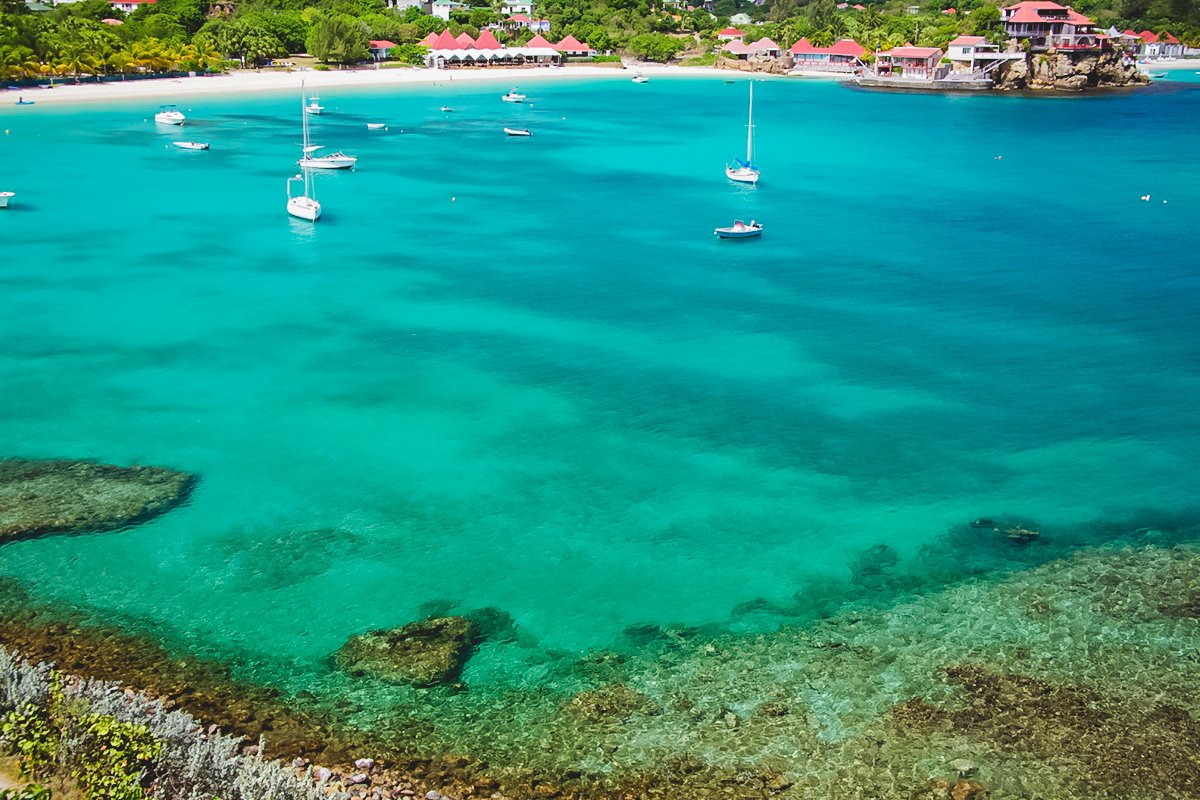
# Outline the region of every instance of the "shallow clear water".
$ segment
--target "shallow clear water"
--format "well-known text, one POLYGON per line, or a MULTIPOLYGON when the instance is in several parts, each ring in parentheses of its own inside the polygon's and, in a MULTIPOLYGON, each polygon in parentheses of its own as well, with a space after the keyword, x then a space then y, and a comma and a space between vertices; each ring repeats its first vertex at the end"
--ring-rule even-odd
POLYGON ((884 541, 909 556, 963 519, 1009 513, 1052 525, 1194 507, 1199 455, 1200 323, 1200 92, 1189 86, 1079 98, 951 97, 858 92, 823 82, 773 81, 756 84, 757 157, 765 173, 757 190, 727 185, 721 166, 743 146, 746 82, 655 79, 641 87, 622 80, 528 82, 528 106, 500 103, 501 84, 324 92, 313 140, 360 156, 358 171, 317 177, 325 217, 315 227, 286 217, 283 182, 294 170, 299 131, 297 95, 187 99, 185 131, 154 129, 152 102, 0 108, 0 187, 18 192, 14 209, 0 215, 0 454, 168 465, 203 477, 189 505, 125 533, 19 542, 0 547, 0 572, 22 577, 40 597, 59 599, 241 665, 244 674, 299 689, 327 669, 326 657, 355 631, 399 625, 436 611, 498 607, 514 617, 523 638, 473 661, 465 675, 472 686, 538 685, 543 658, 613 645, 627 626, 644 623, 769 628, 787 619, 731 613, 756 597, 785 604, 814 577, 843 577, 863 549, 884 541), (766 222, 760 242, 717 242, 710 231, 738 216, 766 222), (212 142, 209 153, 171 149, 181 137, 212 142), (506 139, 504 125, 532 129, 531 139, 506 139))

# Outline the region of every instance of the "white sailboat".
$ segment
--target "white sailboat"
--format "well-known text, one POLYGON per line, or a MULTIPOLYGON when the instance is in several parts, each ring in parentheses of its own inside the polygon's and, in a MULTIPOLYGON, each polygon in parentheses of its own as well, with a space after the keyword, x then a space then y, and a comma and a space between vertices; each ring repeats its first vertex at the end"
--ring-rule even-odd
MULTIPOLYGON (((309 221, 314 222, 320 217, 322 210, 320 203, 315 199, 312 171, 302 169, 300 174, 290 177, 287 181, 287 212, 292 216, 309 221), (304 193, 298 195, 293 195, 292 185, 297 182, 301 182, 304 193)), ((301 97, 303 142, 302 159, 310 153, 308 115, 305 102, 302 83, 301 97)))
POLYGON ((730 180, 741 183, 757 184, 759 177, 759 170, 753 163, 752 159, 754 126, 753 121, 753 80, 750 84, 749 108, 747 130, 747 143, 745 160, 735 157, 734 163, 726 166, 725 173, 730 180))
POLYGON ((306 114, 320 115, 326 108, 319 103, 319 94, 315 92, 309 99, 309 101, 304 108, 306 114))

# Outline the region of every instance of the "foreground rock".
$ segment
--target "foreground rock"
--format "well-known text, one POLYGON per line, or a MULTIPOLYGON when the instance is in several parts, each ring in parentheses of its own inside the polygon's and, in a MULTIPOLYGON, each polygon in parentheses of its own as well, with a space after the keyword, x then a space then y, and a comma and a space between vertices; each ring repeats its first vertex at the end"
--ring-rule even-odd
POLYGON ((66 460, 13 460, 0 460, 0 542, 52 533, 75 533, 118 529, 142 522, 167 511, 184 501, 196 481, 194 476, 161 467, 125 467, 66 460))
POLYGON ((429 687, 455 680, 480 639, 479 627, 467 617, 447 616, 417 621, 397 629, 372 631, 351 637, 334 657, 340 669, 355 675, 366 674, 396 683, 406 683, 420 687, 429 687))
POLYGON ((1003 90, 1051 90, 1069 92, 1078 92, 1089 88, 1137 86, 1149 83, 1148 77, 1139 71, 1136 64, 1126 64, 1120 54, 1112 52, 1085 56, 1052 50, 1044 54, 1028 54, 1022 59, 1004 62, 996 71, 996 88, 1003 90))

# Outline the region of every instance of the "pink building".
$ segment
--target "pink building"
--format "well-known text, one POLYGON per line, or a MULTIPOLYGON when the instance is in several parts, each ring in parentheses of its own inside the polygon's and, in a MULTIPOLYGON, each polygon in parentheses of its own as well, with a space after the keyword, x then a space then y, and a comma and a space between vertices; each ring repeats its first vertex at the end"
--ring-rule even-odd
POLYGON ((717 39, 720 41, 727 42, 736 40, 738 41, 742 41, 745 33, 735 27, 727 27, 717 33, 717 39))
POLYGON ((1097 38, 1093 21, 1070 8, 1048 0, 1027 0, 1002 9, 1002 20, 1008 37, 1029 42, 1033 50, 1088 50, 1100 48, 1105 40, 1097 38))
POLYGON ((864 47, 852 39, 843 39, 828 47, 818 47, 811 44, 807 38, 802 38, 789 48, 796 69, 815 69, 834 72, 851 72, 863 65, 864 47))
POLYGON ((935 78, 943 53, 939 48, 921 47, 907 45, 876 54, 875 70, 878 75, 894 75, 898 73, 908 76, 918 76, 928 78, 935 78))

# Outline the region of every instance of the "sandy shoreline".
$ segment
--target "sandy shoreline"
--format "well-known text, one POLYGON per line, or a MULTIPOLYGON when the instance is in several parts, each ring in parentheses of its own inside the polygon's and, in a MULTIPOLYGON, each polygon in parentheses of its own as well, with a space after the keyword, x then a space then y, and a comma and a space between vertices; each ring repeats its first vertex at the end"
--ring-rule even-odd
MULTIPOLYGON (((20 95, 39 104, 61 104, 138 99, 173 100, 177 98, 291 91, 298 90, 302 79, 308 88, 379 87, 491 81, 500 84, 515 84, 536 79, 607 78, 617 80, 631 80, 633 70, 596 66, 557 68, 495 68, 472 70, 438 70, 426 68, 363 70, 298 71, 288 72, 243 70, 219 75, 106 82, 99 84, 56 84, 52 90, 35 88, 4 91, 3 97, 20 95)), ((701 67, 645 66, 637 69, 649 77, 733 77, 729 71, 701 67)))

